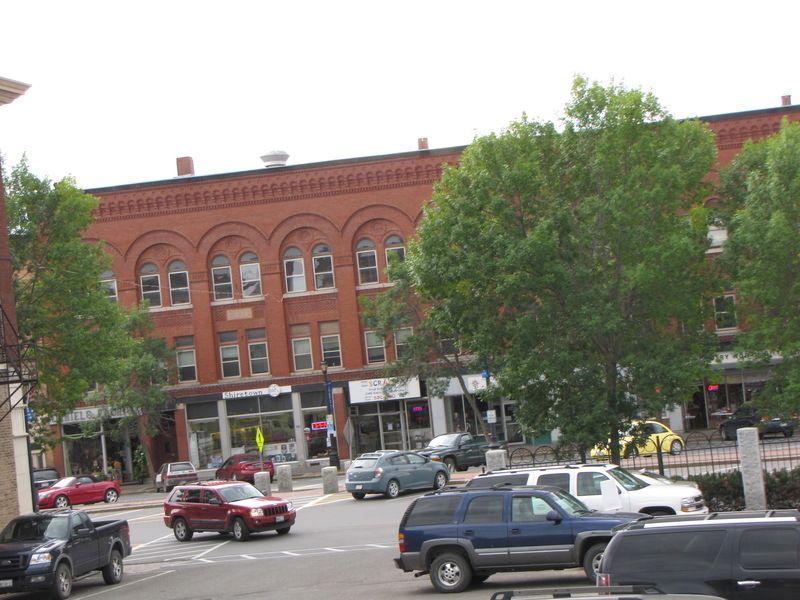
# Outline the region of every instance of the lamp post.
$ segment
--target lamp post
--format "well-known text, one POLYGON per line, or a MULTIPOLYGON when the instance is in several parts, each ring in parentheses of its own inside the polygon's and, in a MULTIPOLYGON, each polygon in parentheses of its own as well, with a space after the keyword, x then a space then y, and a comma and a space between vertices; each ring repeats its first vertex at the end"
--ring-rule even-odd
POLYGON ((329 465, 339 469, 340 465, 337 443, 335 433, 334 407, 332 389, 332 382, 329 381, 327 375, 328 366, 327 361, 324 360, 319 364, 322 372, 329 416, 327 432, 328 437, 329 459, 329 465))

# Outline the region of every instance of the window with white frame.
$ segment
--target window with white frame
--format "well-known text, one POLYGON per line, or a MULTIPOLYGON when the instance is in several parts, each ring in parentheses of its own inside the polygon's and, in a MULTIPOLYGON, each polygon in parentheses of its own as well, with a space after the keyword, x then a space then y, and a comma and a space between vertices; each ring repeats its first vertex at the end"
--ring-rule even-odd
POLYGON ((190 297, 188 271, 185 263, 180 260, 175 260, 170 263, 168 276, 169 280, 170 294, 170 301, 173 306, 190 303, 190 297))
POLYGON ((720 224, 712 224, 709 228, 708 234, 709 244, 709 251, 719 250, 727 239, 728 235, 727 229, 720 224))
POLYGON ((377 256, 375 245, 371 240, 364 238, 357 243, 356 250, 359 284, 364 285, 376 283, 379 281, 378 273, 377 256))
POLYGON ((225 255, 217 255, 212 261, 212 280, 214 300, 224 300, 233 298, 233 288, 230 261, 225 255))
POLYGON ((405 257, 405 245, 403 239, 397 235, 392 235, 385 241, 385 254, 387 267, 397 262, 402 262, 405 257))
POLYGON ((114 271, 108 270, 101 275, 100 284, 102 289, 104 289, 107 297, 114 302, 118 302, 117 284, 114 271))
POLYGON ((158 307, 162 306, 160 284, 160 278, 157 267, 151 263, 147 263, 140 268, 140 282, 142 297, 143 300, 148 300, 151 307, 158 307))
POLYGON ((234 377, 239 377, 241 373, 239 361, 239 352, 237 332, 233 331, 223 332, 218 333, 218 337, 220 345, 220 353, 223 378, 234 377))
POLYGON ((254 296, 262 296, 260 273, 260 265, 258 261, 258 256, 252 252, 245 252, 240 258, 240 270, 242 293, 243 298, 254 296))
POLYGON ((269 365, 266 338, 266 330, 262 328, 247 330, 248 350, 250 369, 250 375, 265 374, 269 372, 269 365))
POLYGON ((737 327, 737 319, 735 309, 735 298, 733 294, 727 294, 715 298, 715 319, 716 329, 732 329, 737 327))
POLYGON ((322 359, 328 366, 337 367, 342 365, 341 349, 339 331, 339 321, 319 322, 320 341, 322 352, 322 359))
POLYGON ((310 326, 307 324, 297 324, 291 326, 289 331, 291 339, 295 371, 309 370, 314 368, 310 334, 310 326))
POLYGON ((365 339, 367 362, 369 364, 382 363, 386 361, 385 349, 384 342, 376 332, 365 332, 365 339))
POLYGON ((312 260, 314 272, 315 290, 326 289, 335 287, 332 256, 331 248, 326 244, 320 244, 315 246, 312 252, 312 260))
POLYGON ((197 381, 196 361, 193 336, 180 336, 175 338, 176 357, 178 376, 178 382, 197 381))
POLYGON ((286 293, 299 292, 306 292, 306 287, 304 265, 301 251, 295 247, 290 247, 283 253, 286 288, 286 293))
POLYGON ((394 341, 396 357, 398 359, 402 358, 406 350, 406 341, 413 333, 413 329, 410 327, 395 329, 394 336, 394 341))

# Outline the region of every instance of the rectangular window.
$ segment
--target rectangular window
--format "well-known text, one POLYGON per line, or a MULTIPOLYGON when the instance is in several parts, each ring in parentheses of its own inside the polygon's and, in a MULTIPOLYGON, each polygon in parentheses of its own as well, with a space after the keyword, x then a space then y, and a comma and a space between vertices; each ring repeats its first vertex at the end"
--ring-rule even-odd
POLYGON ((168 276, 169 278, 170 294, 171 302, 172 306, 190 303, 189 280, 187 271, 180 271, 178 272, 170 272, 168 276))
POLYGON ((229 266, 224 266, 222 267, 216 267, 212 268, 212 274, 214 294, 214 299, 217 300, 233 299, 233 288, 232 283, 231 270, 229 266))
POLYGON ((222 374, 223 378, 240 376, 239 353, 238 346, 221 346, 220 350, 222 369, 222 374))
POLYGON ((359 278, 359 284, 363 285, 375 283, 379 282, 377 263, 377 256, 375 250, 369 250, 357 252, 357 258, 359 278))
POLYGON ((406 340, 413 335, 413 331, 411 327, 404 328, 400 328, 394 332, 394 338, 396 357, 398 359, 402 358, 406 350, 406 340))
POLYGON ((310 338, 300 338, 292 340, 295 371, 308 370, 313 369, 313 362, 311 350, 311 342, 310 338))
POLYGON ((118 301, 117 288, 117 283, 115 279, 106 279, 100 281, 100 285, 105 291, 108 298, 116 303, 118 301))
POLYGON ((175 338, 176 358, 179 382, 193 381, 197 380, 195 351, 192 347, 194 346, 193 336, 180 336, 175 338))
POLYGON ((338 334, 335 335, 331 335, 321 336, 322 356, 324 361, 330 366, 342 366, 340 346, 340 339, 338 334))
POLYGON ((369 364, 382 363, 386 361, 385 353, 385 349, 383 341, 376 332, 366 332, 365 335, 367 362, 369 364))
POLYGON ((286 289, 287 293, 298 292, 305 292, 306 290, 305 278, 303 260, 302 258, 298 258, 294 259, 289 259, 284 261, 286 284, 286 289))
POLYGON ((242 297, 260 296, 262 293, 261 289, 260 272, 259 263, 240 264, 240 270, 242 290, 242 297))
POLYGON ((737 327, 737 322, 735 310, 735 300, 733 295, 725 295, 715 298, 715 323, 717 329, 728 329, 737 327))
POLYGON ((385 252, 386 254, 386 259, 387 267, 397 262, 402 262, 405 257, 405 247, 395 247, 393 248, 386 248, 385 252))
POLYGON ((145 275, 141 276, 140 281, 143 300, 148 300, 151 307, 161 307, 160 278, 158 274, 153 274, 151 275, 145 275))
POLYGON ((250 365, 250 374, 252 375, 269 373, 269 367, 266 338, 266 332, 265 328, 247 329, 246 334, 248 345, 248 350, 250 365))
POLYGON ((316 290, 334 288, 334 277, 332 260, 332 256, 328 255, 323 256, 317 256, 313 258, 313 262, 315 285, 316 290))

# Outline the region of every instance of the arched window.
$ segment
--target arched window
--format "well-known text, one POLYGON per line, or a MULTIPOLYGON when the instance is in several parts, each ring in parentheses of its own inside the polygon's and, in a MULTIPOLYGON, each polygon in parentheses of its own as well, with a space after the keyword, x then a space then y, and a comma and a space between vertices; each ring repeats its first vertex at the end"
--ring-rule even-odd
POLYGON ((252 252, 245 252, 240 258, 240 271, 242 291, 242 297, 260 296, 262 293, 260 275, 260 266, 258 260, 258 256, 252 252))
POLYGON ((372 284, 378 282, 378 276, 377 257, 374 243, 370 240, 365 238, 358 242, 356 249, 358 272, 360 285, 372 284))
POLYGON ((391 265, 395 262, 400 262, 404 260, 405 256, 405 245, 403 239, 397 235, 392 235, 385 241, 385 253, 387 266, 391 265))
POLYGON ((157 267, 151 263, 145 263, 140 270, 140 282, 142 297, 143 300, 148 300, 151 307, 160 307, 162 304, 161 299, 160 282, 160 278, 157 267))
POLYGON ((326 289, 335 287, 331 248, 326 244, 319 244, 312 250, 313 258, 313 262, 315 290, 326 289))
POLYGON ((212 261, 212 276, 214 295, 214 300, 223 300, 233 298, 233 291, 231 269, 229 259, 223 255, 217 255, 212 261))
POLYGON ((100 285, 105 291, 108 298, 114 302, 118 302, 117 289, 117 285, 115 273, 111 270, 107 270, 100 276, 100 285))
POLYGON ((286 287, 287 293, 298 292, 305 292, 306 288, 303 259, 301 251, 295 247, 290 247, 284 253, 284 263, 286 287))
POLYGON ((170 263, 168 270, 168 274, 170 293, 170 300, 172 306, 190 303, 190 296, 188 274, 187 266, 182 260, 175 260, 170 263))

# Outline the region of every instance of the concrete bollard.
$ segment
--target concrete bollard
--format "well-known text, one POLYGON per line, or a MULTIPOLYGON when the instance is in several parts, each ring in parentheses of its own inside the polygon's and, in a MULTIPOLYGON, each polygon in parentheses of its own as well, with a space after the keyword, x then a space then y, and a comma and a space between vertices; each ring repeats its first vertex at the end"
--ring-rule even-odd
POLYGON ((321 471, 322 475, 323 491, 324 494, 333 494, 339 492, 338 477, 338 471, 336 467, 332 467, 323 467, 321 471))
POLYGON ((746 510, 766 510, 767 506, 763 467, 759 444, 758 429, 753 427, 745 427, 737 430, 739 460, 742 477, 746 510))
POLYGON ((508 454, 506 450, 499 449, 501 450, 488 450, 485 455, 487 471, 494 471, 507 468, 508 464, 508 454))
POLYGON ((278 492, 291 492, 293 488, 292 474, 290 465, 281 465, 276 467, 276 479, 278 492))
POLYGON ((269 472, 263 471, 265 472, 258 472, 254 474, 254 486, 265 496, 271 495, 271 477, 269 472))

